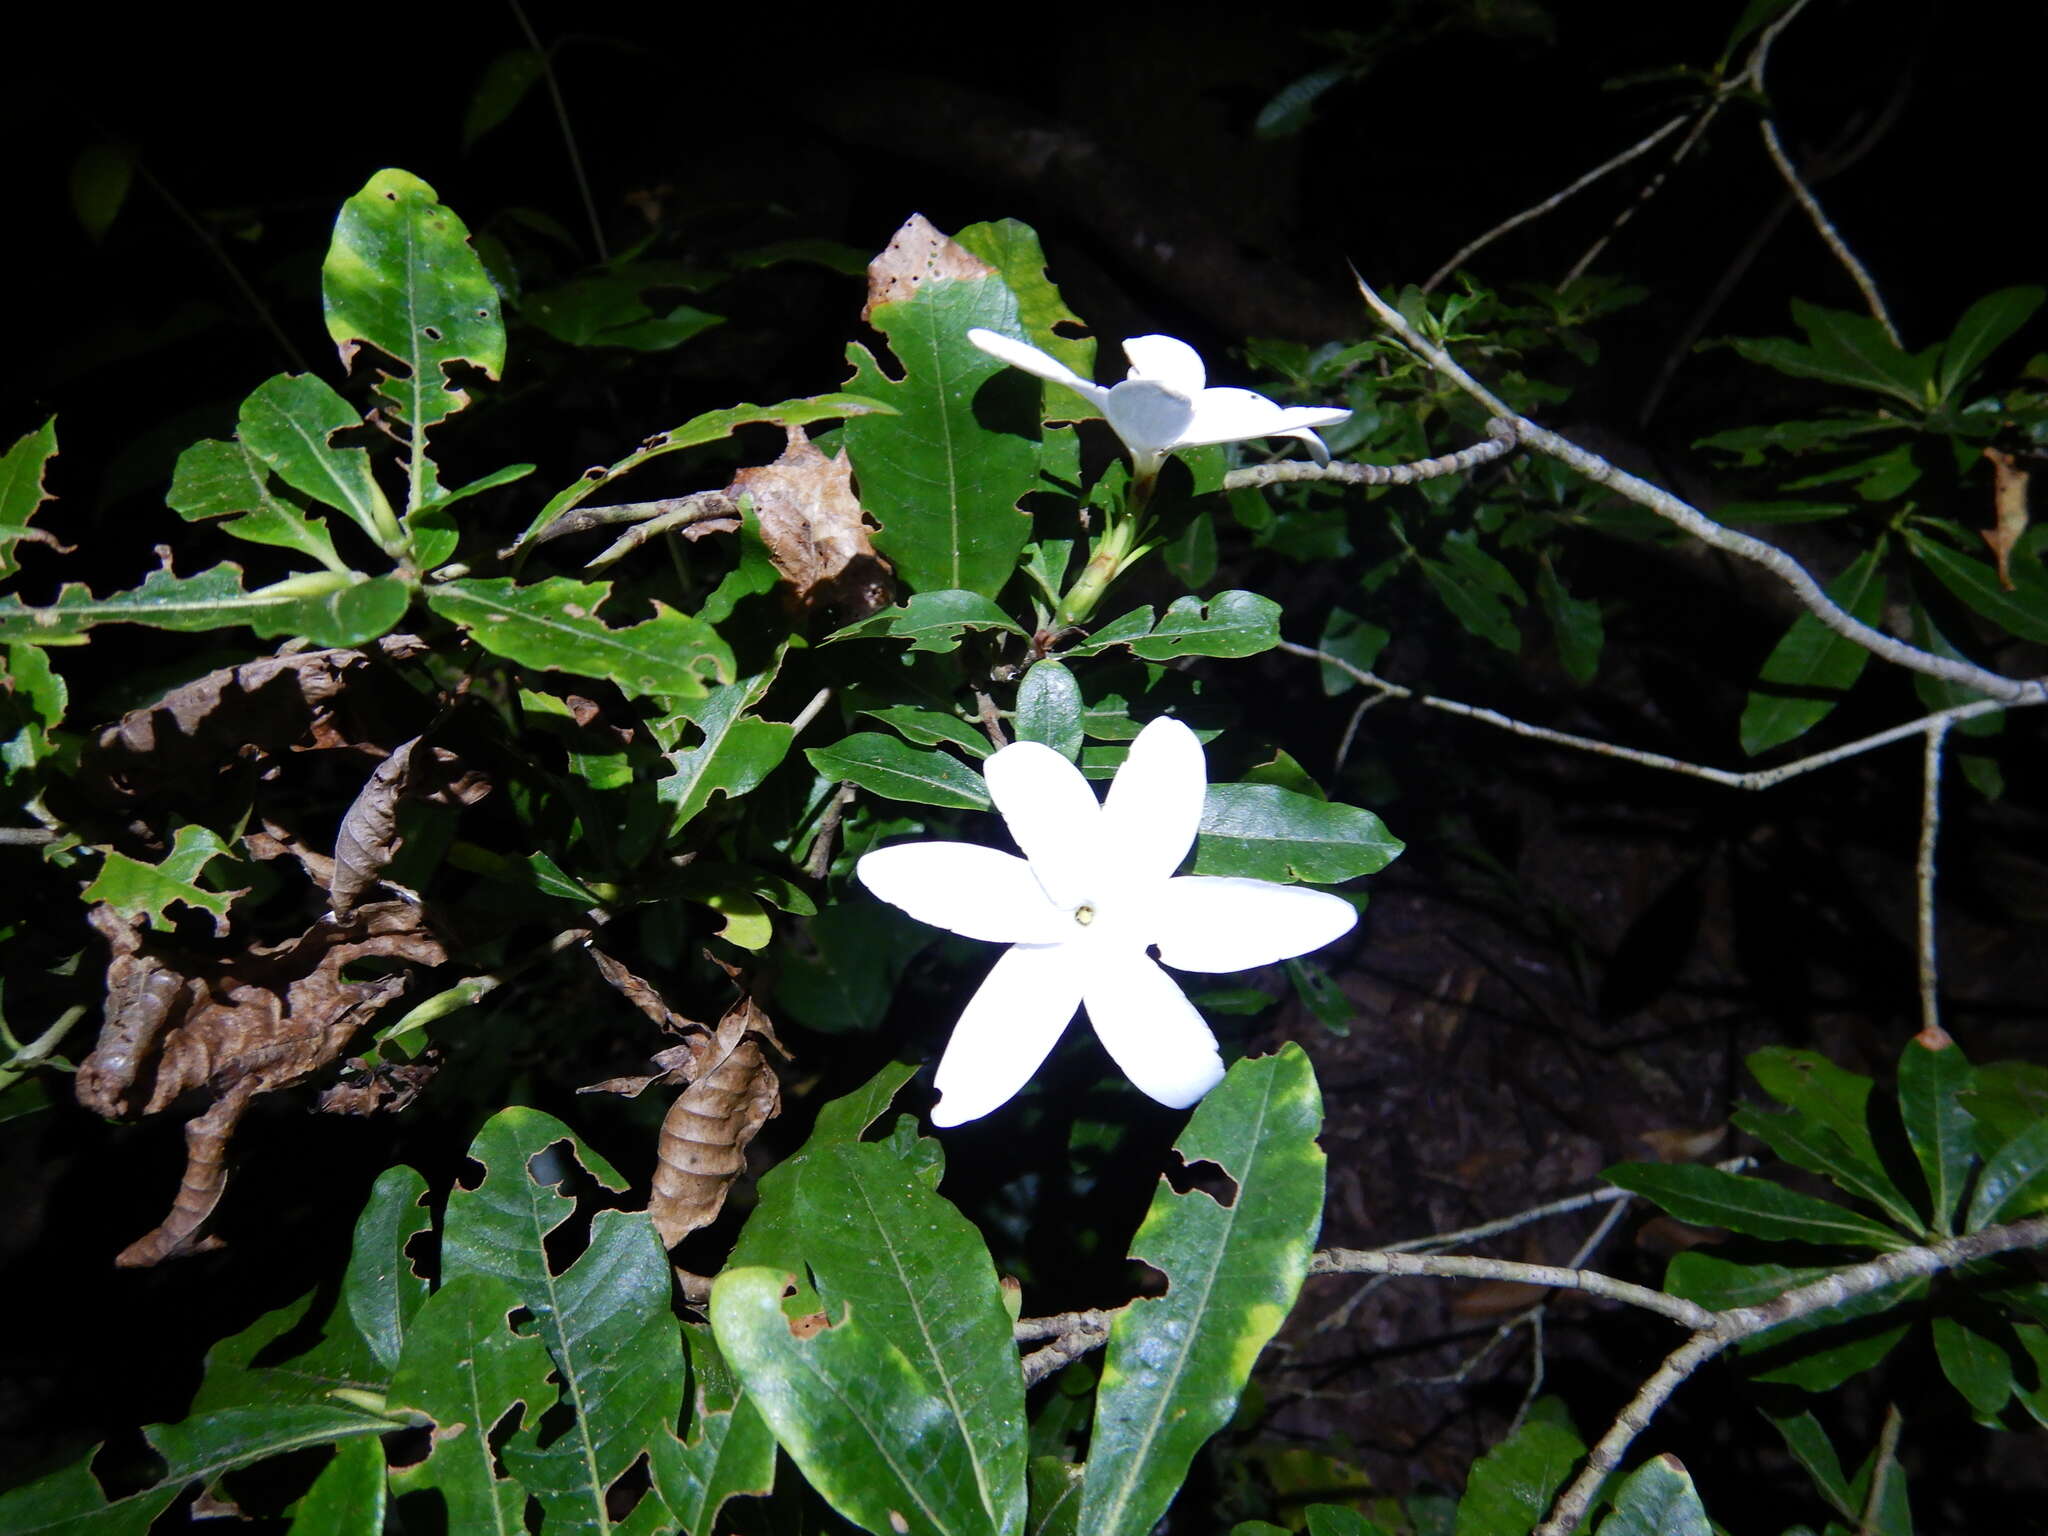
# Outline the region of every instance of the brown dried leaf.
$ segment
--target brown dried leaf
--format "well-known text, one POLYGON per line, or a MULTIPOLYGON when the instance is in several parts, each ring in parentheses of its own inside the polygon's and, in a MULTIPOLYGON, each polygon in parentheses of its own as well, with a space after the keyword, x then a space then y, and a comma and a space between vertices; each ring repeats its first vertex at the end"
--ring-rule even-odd
POLYGON ((618 1077, 579 1087, 577 1093, 608 1093, 632 1099, 654 1084, 687 1083, 700 1054, 700 1048, 697 1039, 656 1053, 651 1060, 658 1070, 652 1074, 618 1077))
POLYGON ((779 1083, 763 1044, 774 1042, 772 1022, 744 995, 709 1035, 696 1036, 687 1044, 694 1054, 688 1085, 669 1108, 661 1129, 648 1209, 663 1243, 668 1247, 717 1218, 732 1184, 746 1167, 745 1149, 767 1120, 779 1111, 779 1083))
POLYGON ((2029 525, 2027 498, 2030 472, 2020 467, 2013 456, 1987 446, 1982 453, 1994 466, 1995 528, 1979 532, 1995 556, 2000 584, 2007 591, 2015 590, 2009 569, 2010 555, 2029 525))
POLYGON ((1696 1161, 1707 1156, 1719 1146, 1726 1137, 1728 1127, 1725 1123, 1704 1128, 1662 1128, 1639 1132, 1637 1138, 1657 1161, 1675 1163, 1696 1161))
POLYGON ((865 514, 852 489, 852 468, 844 451, 829 459, 813 445, 802 428, 791 426, 785 451, 773 464, 740 470, 727 491, 732 496, 751 495, 763 543, 799 609, 829 609, 839 622, 852 622, 888 605, 893 592, 890 569, 873 547, 865 514))
POLYGON ((868 296, 861 317, 866 323, 877 306, 910 298, 924 282, 938 280, 976 280, 998 275, 996 270, 933 226, 923 215, 915 213, 897 230, 887 246, 868 265, 868 296))
POLYGON ((656 987, 592 944, 587 950, 603 979, 657 1025, 671 1034, 695 1031, 710 1032, 708 1027, 672 1011, 656 987))
POLYGON ((1548 1293, 1544 1287, 1514 1281, 1495 1280, 1479 1282, 1459 1289, 1449 1301, 1448 1309, 1452 1317, 1467 1322, 1493 1320, 1523 1312, 1543 1301, 1548 1293))
POLYGON ((406 796, 444 805, 468 805, 489 792, 489 782, 480 772, 459 770, 459 761, 451 750, 439 747, 418 751, 423 738, 416 736, 394 748, 368 779, 343 818, 336 837, 336 849, 328 889, 329 905, 337 917, 346 917, 366 891, 376 884, 403 844, 396 827, 400 804, 406 796))
POLYGON ((398 1113, 409 1106, 439 1069, 438 1052, 428 1051, 420 1060, 408 1063, 381 1062, 372 1067, 361 1058, 351 1058, 347 1065, 349 1076, 321 1092, 317 1108, 322 1112, 363 1116, 383 1112, 398 1113))

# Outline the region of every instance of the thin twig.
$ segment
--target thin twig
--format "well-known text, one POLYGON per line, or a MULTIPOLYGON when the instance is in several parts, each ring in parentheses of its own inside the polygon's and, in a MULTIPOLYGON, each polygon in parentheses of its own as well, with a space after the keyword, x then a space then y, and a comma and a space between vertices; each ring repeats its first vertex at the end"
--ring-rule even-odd
POLYGON ((1910 1279, 1934 1275, 1989 1256, 2048 1245, 2048 1215, 2016 1223, 1986 1228, 1970 1235, 1898 1250, 1871 1261, 1845 1268, 1761 1304, 1722 1311, 1669 1356, 1629 1402, 1589 1454, 1586 1463, 1531 1536, 1566 1536, 1577 1528, 1601 1483, 1620 1463, 1631 1444, 1675 1390, 1709 1360, 1731 1346, 1767 1330, 1910 1279))
POLYGON ((832 687, 827 686, 819 689, 790 723, 792 739, 801 734, 830 700, 834 691, 832 687))
POLYGON ((1671 174, 1694 149, 1718 114, 1725 100, 1725 92, 1717 95, 1696 120, 1694 126, 1663 167, 1638 193, 1635 199, 1619 213, 1606 230, 1580 257, 1558 282, 1558 289, 1566 288, 1584 273, 1633 217, 1657 195, 1671 174))
POLYGON ((1107 1332, 1098 1333, 1082 1331, 1060 1337, 1023 1357, 1021 1364, 1025 1385, 1029 1387, 1090 1352, 1105 1345, 1108 1338, 1107 1332))
POLYGON ((1488 440, 1451 454, 1397 465, 1378 465, 1341 461, 1288 460, 1230 471, 1223 479, 1222 488, 1226 491, 1283 483, 1322 482, 1367 486, 1408 485, 1452 474, 1458 474, 1505 456, 1516 447, 1516 429, 1513 420, 1497 416, 1488 423, 1488 440))
POLYGON ((1888 1405, 1872 1464, 1871 1480, 1857 1529, 1857 1536, 1874 1536, 1881 1530, 1881 1515, 1902 1426, 1902 1416, 1895 1403, 1888 1405))
POLYGON ((1105 1332, 1126 1308, 1119 1307, 1104 1309, 1089 1309, 1018 1319, 1013 1326, 1013 1338, 1019 1342, 1031 1342, 1080 1331, 1105 1332))
POLYGON ((57 841, 60 833, 47 828, 6 827, 0 827, 0 846, 43 846, 57 841))
POLYGON ((1936 853, 1940 816, 1940 789, 1945 739, 1953 721, 1938 716, 1929 722, 1925 734, 1921 823, 1916 865, 1919 986, 1923 1027, 1930 1031, 1939 1031, 1939 982, 1937 930, 1935 900, 1936 853))
POLYGON ((1553 210, 1580 191, 1647 152, 1684 124, 1686 115, 1680 114, 1628 148, 1591 170, 1548 198, 1510 217, 1469 242, 1450 257, 1422 284, 1420 292, 1427 294, 1469 258, 1512 230, 1553 210))
POLYGON ((562 514, 534 536, 529 545, 536 545, 594 529, 621 523, 645 524, 686 512, 690 515, 665 523, 664 527, 710 518, 739 515, 737 503, 722 490, 711 490, 670 498, 595 506, 578 506, 562 514))
POLYGON ((137 173, 187 227, 222 267, 239 293, 274 339, 294 370, 309 371, 309 365, 289 335, 278 322, 267 304, 221 243, 138 158, 135 165, 137 173))
POLYGON ((821 814, 802 868, 806 875, 815 880, 823 879, 829 870, 833 858, 837 836, 847 809, 852 804, 857 790, 851 783, 841 783, 834 791, 821 814))
POLYGON ((1326 1249, 1311 1257, 1310 1274, 1361 1273, 1512 1282, 1547 1289, 1577 1290, 1654 1312, 1697 1330, 1713 1326, 1714 1314, 1700 1305, 1669 1294, 1611 1278, 1594 1271, 1471 1256, 1326 1249))
MULTIPOLYGON (((589 569, 603 568, 663 533, 681 530, 692 540, 714 533, 736 531, 740 525, 737 504, 719 490, 663 501, 635 505, 653 509, 653 515, 628 530, 585 565, 589 569)), ((673 558, 676 546, 670 545, 673 558)))
POLYGON ((600 263, 609 261, 608 248, 567 109, 549 51, 545 49, 519 0, 507 0, 541 67, 542 73, 565 144, 573 175, 592 232, 595 249, 600 263))
POLYGON ((1583 476, 1644 507, 1717 549, 1763 566, 1781 579, 1823 626, 1894 664, 1960 685, 2011 704, 2048 702, 2048 680, 2009 678, 1966 662, 1932 654, 1893 638, 1852 617, 1831 600, 1805 568, 1781 549, 1718 523, 1677 496, 1629 474, 1599 456, 1513 412, 1441 349, 1425 339, 1361 278, 1356 279, 1362 295, 1381 320, 1413 350, 1495 414, 1515 421, 1522 442, 1563 462, 1583 476))

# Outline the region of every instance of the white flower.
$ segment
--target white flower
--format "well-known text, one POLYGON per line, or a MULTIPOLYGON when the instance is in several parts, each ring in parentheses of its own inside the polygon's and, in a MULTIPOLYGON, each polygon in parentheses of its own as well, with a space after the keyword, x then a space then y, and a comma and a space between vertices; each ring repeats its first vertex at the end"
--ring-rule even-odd
POLYGON ((1303 440, 1319 463, 1328 461, 1328 451, 1312 429, 1337 424, 1352 414, 1347 409, 1284 407, 1253 391, 1231 388, 1207 388, 1205 368, 1199 354, 1185 342, 1161 334, 1126 339, 1123 348, 1132 365, 1126 380, 1108 388, 1089 382, 1049 354, 1033 345, 979 327, 966 332, 973 345, 1006 363, 1075 392, 1099 410, 1128 447, 1133 459, 1135 481, 1151 480, 1168 451, 1279 435, 1303 440))
POLYGON ((1026 1083, 1082 1005, 1106 1050, 1139 1090, 1172 1108, 1190 1106, 1222 1078, 1223 1068, 1214 1037, 1174 980, 1152 958, 1183 971, 1228 972, 1263 965, 1318 949, 1351 930, 1355 908, 1334 894, 1255 879, 1174 875, 1195 839, 1207 790, 1203 748, 1187 725, 1164 716, 1143 728, 1101 804, 1079 770, 1047 745, 1020 741, 998 751, 983 765, 988 790, 1025 858, 970 843, 914 842, 867 853, 856 868, 871 892, 927 923, 970 937, 1010 945, 965 1008, 937 1070, 934 1124, 950 1127, 1001 1107, 1026 1083))

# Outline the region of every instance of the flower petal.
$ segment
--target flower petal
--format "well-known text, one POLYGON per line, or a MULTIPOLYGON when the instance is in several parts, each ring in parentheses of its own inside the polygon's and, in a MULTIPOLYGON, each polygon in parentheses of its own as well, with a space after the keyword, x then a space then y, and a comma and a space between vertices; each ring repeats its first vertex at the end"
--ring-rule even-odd
POLYGON ((1050 354, 1032 345, 984 328, 972 328, 966 334, 969 341, 981 350, 1009 365, 1068 388, 1103 410, 1107 390, 1083 378, 1050 354))
POLYGON ((1131 880, 1161 880, 1173 874, 1186 855, 1198 831, 1207 787, 1204 753, 1199 741, 1184 722, 1162 715, 1140 731, 1113 780, 1104 809, 1103 839, 1120 871, 1131 880))
POLYGON ((1194 398, 1191 420, 1172 447, 1186 447, 1239 441, 1277 435, 1292 436, 1304 428, 1334 424, 1349 417, 1349 410, 1283 407, 1254 391, 1228 388, 1206 389, 1194 398))
POLYGON ((1086 900, 1103 859, 1101 806, 1081 772, 1060 753, 1042 743, 1022 741, 1000 749, 982 765, 991 797, 1050 902, 1069 907, 1086 900))
POLYGON ((1082 997, 1091 1023, 1105 1048, 1137 1088, 1160 1103, 1179 1109, 1194 1103, 1223 1077, 1224 1068, 1212 1033, 1174 981, 1141 951, 1130 949, 1087 950, 1088 967, 1082 978, 1082 997))
POLYGON ((1354 926, 1358 915, 1352 904, 1329 892, 1247 878, 1193 876, 1170 879, 1159 890, 1149 924, 1162 964, 1199 973, 1242 970, 1305 954, 1341 937, 1354 926))
POLYGON ((930 1115, 934 1126, 952 1126, 983 1116, 1012 1098, 1041 1064, 1073 1016, 1080 999, 1080 969, 1073 949, 1062 946, 1017 945, 1004 952, 958 1020, 934 1079, 942 1099, 930 1115))
POLYGON ((973 844, 935 841, 898 845, 866 853, 855 866, 859 879, 872 893, 923 922, 972 938, 997 942, 1053 943, 1067 938, 1073 921, 1050 902, 1028 863, 1010 854, 973 844))
POLYGON ((1155 334, 1127 339, 1122 346, 1132 365, 1128 379, 1155 381, 1189 397, 1199 394, 1206 384, 1206 370, 1199 353, 1187 343, 1171 336, 1155 334))
POLYGON ((1155 460, 1178 441, 1195 417, 1189 396, 1152 380, 1128 380, 1109 389, 1102 407, 1106 418, 1137 460, 1155 460))

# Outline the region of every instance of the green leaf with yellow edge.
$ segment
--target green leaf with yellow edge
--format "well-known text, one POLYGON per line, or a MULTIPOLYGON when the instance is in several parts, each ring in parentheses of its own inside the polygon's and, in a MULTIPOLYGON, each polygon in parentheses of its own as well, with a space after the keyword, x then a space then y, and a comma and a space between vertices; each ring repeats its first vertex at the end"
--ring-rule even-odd
POLYGON ((1175 1148, 1187 1163, 1214 1162, 1234 1183, 1228 1206, 1202 1189, 1181 1195, 1162 1177, 1130 1255, 1165 1273, 1166 1294, 1134 1300, 1113 1323, 1105 1357, 1085 1476, 1080 1528, 1094 1536, 1142 1536, 1164 1515, 1200 1447, 1230 1420, 1259 1353, 1290 1311, 1305 1276, 1322 1212, 1325 1158, 1315 1139, 1323 1120, 1321 1099, 1309 1058, 1290 1043, 1274 1056, 1239 1061, 1197 1107, 1175 1148))
POLYGON ((167 909, 176 903, 211 914, 217 934, 226 932, 230 905, 243 891, 213 891, 195 884, 198 876, 215 858, 234 857, 234 850, 214 832, 202 825, 185 825, 175 832, 172 848, 158 865, 147 864, 114 850, 106 851, 100 873, 82 895, 88 903, 106 903, 125 917, 146 916, 152 929, 169 932, 175 925, 167 909))
POLYGON ((613 680, 629 697, 661 695, 693 699, 708 698, 712 684, 733 682, 736 669, 731 649, 708 624, 656 602, 654 618, 614 629, 596 612, 613 590, 609 582, 580 582, 564 577, 552 577, 523 587, 510 578, 456 579, 429 588, 426 601, 435 612, 465 628, 484 649, 524 665, 613 680))
POLYGON ((682 1328, 689 1359, 692 1399, 686 1437, 657 1450, 652 1462, 652 1478, 664 1502, 686 1536, 714 1536, 720 1512, 729 1498, 769 1494, 774 1482, 776 1448, 773 1434, 719 1351, 709 1325, 685 1323, 682 1328))
POLYGON ((782 762, 795 736, 791 724, 764 720, 750 713, 765 695, 777 672, 773 665, 761 672, 702 691, 701 700, 678 701, 677 713, 655 723, 652 728, 673 771, 656 782, 656 795, 670 810, 670 829, 677 832, 707 808, 715 796, 738 797, 757 787, 782 762), (686 746, 680 744, 690 727, 694 727, 695 742, 686 746))
POLYGON ((554 1405, 558 1392, 548 1379, 552 1366, 539 1334, 517 1332, 512 1318, 525 1306, 518 1293, 501 1277, 468 1273, 445 1284, 427 1300, 416 1315, 388 1393, 390 1405, 429 1415, 437 1424, 424 1458, 394 1470, 390 1480, 399 1494, 432 1488, 444 1499, 449 1531, 522 1536, 527 1490, 514 1478, 500 1476, 489 1432, 518 1404, 529 1424, 554 1405))
POLYGON ((991 803, 982 776, 944 752, 916 748, 893 736, 866 732, 853 734, 827 748, 807 749, 805 756, 817 772, 838 781, 848 782, 892 800, 960 809, 988 810, 991 803))
POLYGON ((382 1443, 366 1437, 342 1442, 309 1489, 288 1511, 294 1536, 383 1536, 388 1475, 382 1443))
POLYGON ((15 575, 19 569, 14 547, 25 538, 54 545, 57 541, 44 530, 31 528, 30 520, 44 502, 52 499, 43 484, 48 464, 58 452, 53 416, 38 429, 17 440, 0 460, 0 581, 15 575))
MULTIPOLYGON (((1759 675, 1758 686, 1749 696, 1739 725, 1742 751, 1753 756, 1801 736, 1826 717, 1859 677, 1871 654, 1862 646, 1824 626, 1813 615, 1801 613, 1768 656, 1759 675)), ((1885 589, 1881 566, 1885 545, 1882 539, 1826 587, 1829 597, 1859 621, 1873 625, 1882 617, 1885 589)))
POLYGON ((1018 503, 1038 485, 1042 391, 1038 381, 974 347, 965 334, 977 326, 1011 336, 1020 332, 1017 299, 992 268, 977 276, 927 276, 907 285, 909 295, 870 306, 869 321, 883 334, 903 373, 893 379, 865 345, 849 345, 850 389, 895 406, 897 415, 853 417, 842 433, 860 479, 862 503, 880 525, 874 541, 908 586, 919 591, 968 590, 993 598, 1016 568, 1032 524, 1018 503))
POLYGON ((242 401, 236 437, 255 458, 295 490, 345 514, 386 553, 395 556, 403 549, 403 537, 389 503, 373 475, 365 448, 336 448, 330 440, 335 433, 363 426, 363 418, 348 402, 317 376, 280 374, 267 381, 242 401))
POLYGON ((270 489, 268 466, 241 441, 206 440, 186 448, 177 461, 166 503, 189 522, 221 517, 223 530, 247 541, 297 550, 336 572, 348 569, 336 552, 326 528, 270 489))
POLYGON ((1960 1048, 1938 1026, 1932 1026, 1909 1041, 1899 1063, 1898 1102, 1907 1139, 1922 1170, 1929 1198, 1929 1217, 1933 1231, 1941 1236, 1951 1235, 1964 1187, 1976 1160, 1974 1119, 1963 1104, 1974 1083, 1974 1071, 1960 1048))
POLYGON ((1610 1167, 1602 1176, 1605 1180, 1647 1197, 1681 1220, 1703 1226, 1718 1226, 1767 1240, 1874 1248, 1888 1250, 1911 1245, 1901 1234, 1858 1213, 1768 1182, 1701 1165, 1630 1163, 1610 1167))

